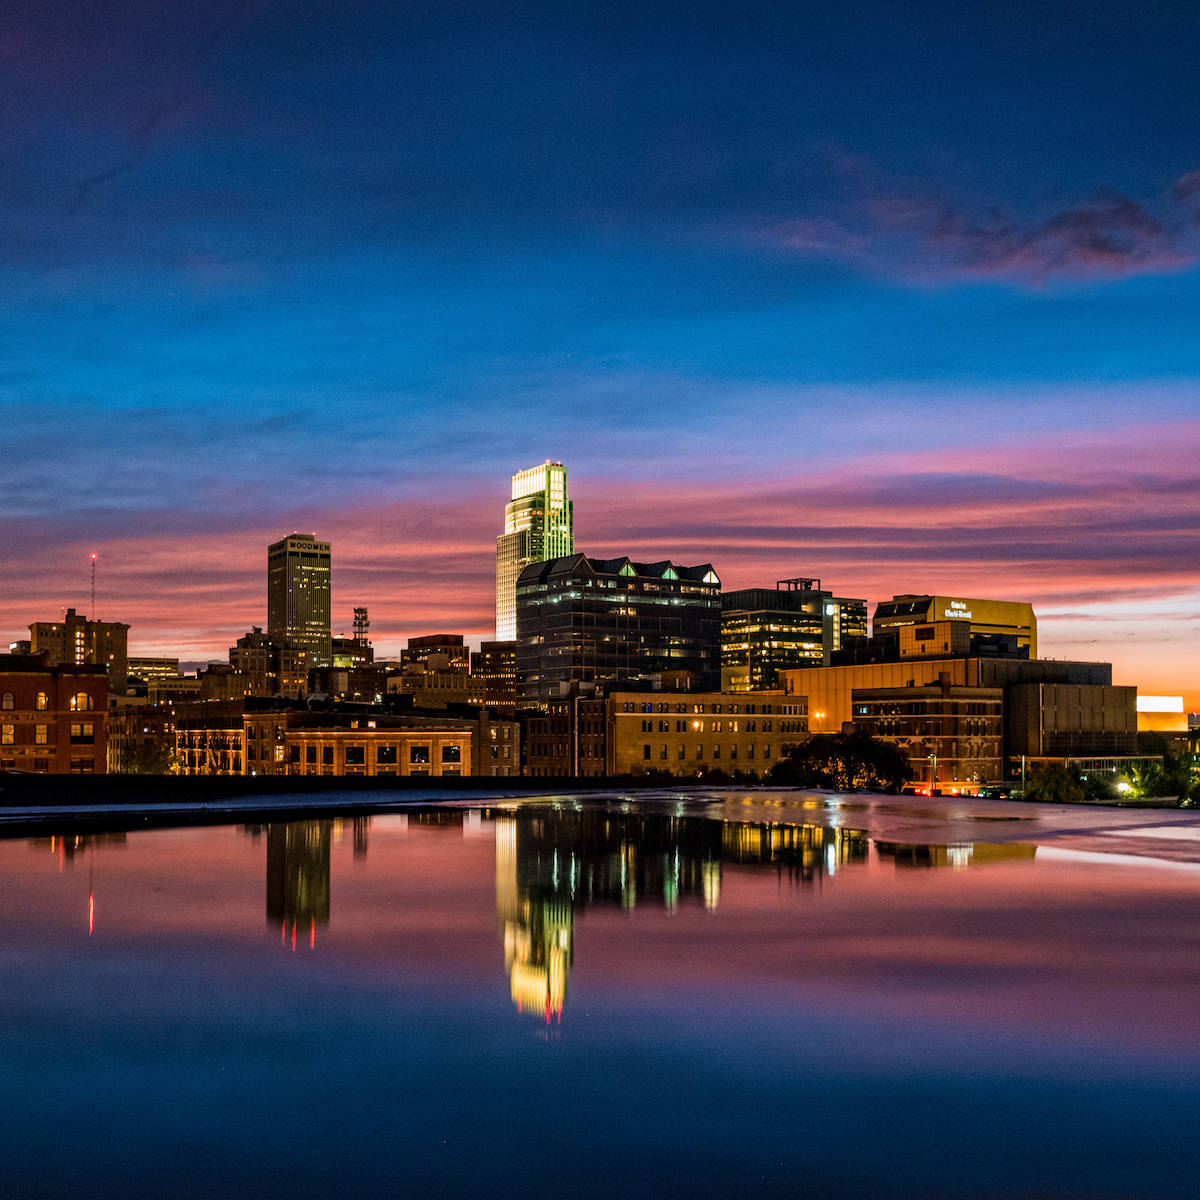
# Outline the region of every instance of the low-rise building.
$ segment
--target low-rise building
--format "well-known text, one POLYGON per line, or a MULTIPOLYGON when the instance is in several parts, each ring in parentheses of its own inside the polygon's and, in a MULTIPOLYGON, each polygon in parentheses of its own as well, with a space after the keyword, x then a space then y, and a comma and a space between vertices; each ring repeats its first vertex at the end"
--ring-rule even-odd
POLYGON ((929 686, 854 690, 853 695, 854 724, 858 730, 899 747, 906 755, 917 779, 927 781, 931 789, 954 790, 957 784, 976 785, 1003 777, 1002 740, 1003 690, 999 688, 957 687, 944 680, 929 686))
POLYGON ((389 713, 370 708, 322 711, 230 704, 197 706, 209 711, 192 712, 177 721, 179 770, 188 774, 440 777, 445 778, 481 774, 494 777, 516 776, 520 768, 520 738, 517 723, 486 712, 460 716, 431 713, 389 713))
POLYGON ((0 770, 52 774, 104 774, 107 767, 108 671, 105 665, 49 665, 46 655, 0 655, 0 770))
POLYGON ((692 777, 715 771, 761 776, 807 738, 807 705, 803 698, 778 692, 738 693, 709 692, 675 693, 611 690, 603 697, 576 694, 548 704, 545 712, 528 717, 526 729, 526 772, 535 777, 590 777, 655 774, 692 777))

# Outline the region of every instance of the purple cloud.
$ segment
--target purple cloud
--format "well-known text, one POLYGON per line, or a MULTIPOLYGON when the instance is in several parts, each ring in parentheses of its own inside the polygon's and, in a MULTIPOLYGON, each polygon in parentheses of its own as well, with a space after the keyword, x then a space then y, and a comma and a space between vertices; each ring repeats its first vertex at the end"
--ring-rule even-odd
POLYGON ((807 256, 836 257, 860 263, 873 272, 935 282, 992 276, 1038 287, 1051 279, 1105 279, 1188 270, 1200 260, 1200 169, 1186 174, 1151 205, 1107 189, 1067 208, 1037 216, 1019 215, 994 202, 954 203, 883 178, 858 158, 834 164, 846 194, 839 215, 800 216, 769 222, 761 232, 765 239, 807 256))

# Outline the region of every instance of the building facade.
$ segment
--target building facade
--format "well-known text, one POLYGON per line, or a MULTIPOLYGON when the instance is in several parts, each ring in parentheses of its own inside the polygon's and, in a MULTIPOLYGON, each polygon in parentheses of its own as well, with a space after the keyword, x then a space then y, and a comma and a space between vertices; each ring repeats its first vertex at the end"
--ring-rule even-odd
POLYGON ((371 710, 314 712, 302 709, 266 708, 246 710, 241 705, 216 703, 179 717, 176 723, 177 762, 181 773, 232 775, 454 777, 475 775, 516 776, 520 767, 520 735, 517 723, 485 713, 469 717, 383 713, 371 710))
POLYGON ((723 691, 758 691, 776 686, 778 670, 829 663, 830 653, 867 639, 867 609, 866 600, 839 598, 821 589, 820 579, 798 578, 777 581, 775 588, 752 588, 733 590, 722 595, 721 661, 723 691))
POLYGON ((927 783, 930 791, 954 789, 956 784, 975 785, 1003 778, 1002 735, 1003 690, 999 688, 960 687, 943 680, 931 686, 869 689, 857 689, 852 693, 855 728, 898 747, 906 754, 917 781, 927 783))
POLYGON ((807 705, 804 698, 771 691, 753 694, 717 692, 670 693, 611 689, 605 697, 576 694, 547 703, 544 711, 529 717, 526 726, 526 774, 535 777, 601 777, 660 774, 691 778, 715 771, 761 777, 807 738, 807 705))
POLYGON ((306 651, 308 667, 326 667, 331 665, 331 558, 330 543, 317 541, 314 534, 292 534, 268 546, 268 610, 267 633, 275 642, 306 651))
POLYGON ((52 622, 35 622, 30 624, 29 652, 36 655, 43 653, 49 666, 77 666, 88 665, 105 667, 108 677, 108 693, 119 695, 125 694, 128 675, 128 624, 91 620, 77 613, 74 608, 68 608, 61 620, 52 622))
POLYGON ((45 774, 101 774, 106 772, 107 752, 108 671, 101 665, 50 665, 42 655, 0 655, 0 770, 45 774))
POLYGON ((229 651, 229 663, 235 672, 244 679, 244 695, 258 697, 276 697, 301 698, 307 694, 309 661, 307 649, 265 633, 258 627, 252 627, 229 651))
POLYGON ((485 703, 489 706, 508 713, 515 711, 517 703, 516 666, 516 641, 482 641, 479 651, 471 654, 471 675, 483 679, 485 703))
POLYGON ((1015 636, 1017 648, 1027 651, 1029 659, 1037 658, 1037 623, 1032 605, 1028 603, 947 596, 903 594, 877 604, 872 623, 872 634, 877 635, 906 626, 925 625, 940 621, 949 621, 966 625, 975 637, 1015 636))
POLYGON ((510 500, 505 509, 504 533, 497 538, 496 559, 496 641, 514 640, 516 636, 516 585, 521 572, 529 564, 574 554, 573 506, 568 494, 567 469, 562 463, 548 461, 541 465, 518 472, 512 476, 510 500))
POLYGON ((579 554, 528 565, 517 584, 517 682, 520 701, 537 705, 565 693, 571 683, 648 682, 668 674, 687 674, 702 689, 720 685, 720 580, 709 563, 685 568, 666 561, 648 564, 624 558, 601 560, 579 554))

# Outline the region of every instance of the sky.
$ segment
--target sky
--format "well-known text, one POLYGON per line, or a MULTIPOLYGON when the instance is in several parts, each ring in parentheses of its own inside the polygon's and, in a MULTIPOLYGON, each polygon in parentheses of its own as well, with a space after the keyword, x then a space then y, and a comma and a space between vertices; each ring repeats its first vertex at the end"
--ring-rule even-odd
POLYGON ((511 473, 549 458, 568 464, 578 550, 713 565, 728 588, 804 575, 871 604, 905 591, 1033 601, 1043 656, 1113 661, 1115 680, 1200 705, 1200 337, 1200 78, 1193 65, 1200 13, 1175 3, 902 4, 408 3, 242 0, 183 6, 149 0, 47 1, 0 11, 0 635, 9 642, 70 605, 90 611, 90 553, 98 554, 96 616, 130 623, 130 653, 218 659, 251 624, 264 624, 266 544, 295 529, 332 541, 335 633, 366 603, 378 653, 395 654, 410 635, 455 630, 474 640, 494 634, 494 550, 511 473))

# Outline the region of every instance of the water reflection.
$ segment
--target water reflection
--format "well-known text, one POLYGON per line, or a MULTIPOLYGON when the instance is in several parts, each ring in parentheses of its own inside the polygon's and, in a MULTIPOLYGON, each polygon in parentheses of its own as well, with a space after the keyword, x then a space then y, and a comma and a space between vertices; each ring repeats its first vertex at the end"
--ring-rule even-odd
POLYGON ((1034 860, 1037 850, 1036 845, 1029 843, 977 843, 909 844, 877 840, 873 843, 879 857, 891 859, 897 866, 922 868, 937 867, 949 867, 957 869, 988 863, 1018 860, 1034 860))
MULTIPOLYGON (((533 804, 510 811, 436 808, 385 818, 393 836, 401 829, 460 830, 466 838, 494 832, 496 914, 514 1006, 554 1024, 561 1022, 575 950, 575 917, 596 905, 632 913, 641 908, 671 913, 688 904, 715 912, 721 901, 723 869, 731 867, 773 871, 781 882, 802 889, 818 888, 844 868, 886 863, 901 868, 961 868, 995 862, 1034 859, 1037 847, 1028 843, 903 843, 870 838, 865 830, 814 824, 721 820, 668 813, 533 804)), ((243 826, 254 842, 265 841, 265 904, 267 920, 285 946, 315 949, 317 930, 331 924, 332 846, 349 832, 355 862, 367 860, 373 818, 359 817, 349 820, 310 820, 243 826)), ((125 832, 32 838, 30 846, 58 854, 61 868, 93 847, 125 845, 125 832)), ((89 878, 88 928, 94 928, 95 895, 89 878)))

